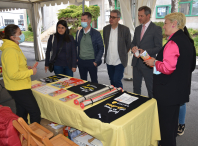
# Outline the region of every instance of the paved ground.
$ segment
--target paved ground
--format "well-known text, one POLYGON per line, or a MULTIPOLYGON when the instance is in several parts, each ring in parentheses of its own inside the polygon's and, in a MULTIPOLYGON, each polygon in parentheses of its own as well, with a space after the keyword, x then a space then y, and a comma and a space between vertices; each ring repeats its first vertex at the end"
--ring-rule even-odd
MULTIPOLYGON (((198 119, 198 97, 198 69, 197 69, 193 72, 192 83, 192 87, 191 92, 190 101, 187 105, 186 124, 186 130, 184 135, 182 136, 177 137, 177 146, 198 146, 198 119)), ((15 113, 16 111, 15 104, 13 100, 10 100, 6 102, 2 103, 1 102, 5 100, 7 100, 11 98, 8 94, 6 90, 1 87, 0 88, 0 104, 4 105, 5 106, 10 106, 13 112, 15 113)), ((106 84, 110 85, 107 72, 106 65, 102 64, 98 69, 98 79, 99 83, 106 84)), ((33 65, 35 61, 34 50, 32 47, 21 47, 22 50, 27 58, 28 65, 33 65)), ((44 61, 40 61, 38 66, 38 70, 36 75, 32 76, 32 80, 34 80, 52 75, 54 74, 47 72, 46 74, 44 71, 44 61)), ((132 88, 133 89, 132 81, 127 81, 123 80, 124 90, 133 92, 132 88)), ((147 96, 147 92, 144 81, 143 80, 142 89, 142 94, 147 96)), ((79 74, 78 69, 76 73, 74 73, 74 77, 79 78, 79 74)), ((0 81, 0 82, 3 86, 3 81, 0 81)), ((28 43, 24 44, 27 45, 27 44, 28 43)), ((1 51, 0 54, 1 56, 1 51)))

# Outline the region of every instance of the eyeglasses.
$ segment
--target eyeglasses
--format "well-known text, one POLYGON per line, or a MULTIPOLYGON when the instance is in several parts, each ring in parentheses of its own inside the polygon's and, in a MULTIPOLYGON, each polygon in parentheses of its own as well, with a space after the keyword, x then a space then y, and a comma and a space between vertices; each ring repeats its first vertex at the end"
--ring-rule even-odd
POLYGON ((118 18, 120 17, 115 17, 110 15, 109 18, 109 19, 113 19, 118 18))

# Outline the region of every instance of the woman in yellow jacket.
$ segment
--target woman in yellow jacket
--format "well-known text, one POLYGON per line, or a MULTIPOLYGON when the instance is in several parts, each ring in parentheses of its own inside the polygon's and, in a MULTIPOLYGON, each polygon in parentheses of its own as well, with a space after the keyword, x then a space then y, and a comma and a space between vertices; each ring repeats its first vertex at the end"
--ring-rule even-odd
POLYGON ((2 61, 3 78, 5 86, 5 87, 11 96, 15 101, 16 105, 16 114, 20 117, 22 117, 27 123, 27 118, 28 112, 30 115, 30 121, 31 123, 36 122, 40 123, 41 118, 40 115, 40 110, 34 96, 33 95, 31 89, 31 75, 35 75, 38 69, 27 66, 27 60, 19 46, 19 43, 21 43, 25 40, 25 36, 21 33, 21 31, 17 25, 11 24, 12 25, 8 25, 5 29, 5 35, 3 41, 4 42, 0 50, 2 50, 1 63, 2 61))

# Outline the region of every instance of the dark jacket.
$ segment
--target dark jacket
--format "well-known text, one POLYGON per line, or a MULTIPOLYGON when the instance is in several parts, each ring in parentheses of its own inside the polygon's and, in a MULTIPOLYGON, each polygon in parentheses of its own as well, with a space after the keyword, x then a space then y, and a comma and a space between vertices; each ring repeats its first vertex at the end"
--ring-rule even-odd
MULTIPOLYGON (((97 64, 98 67, 102 62, 102 59, 101 59, 103 55, 104 49, 103 41, 101 36, 100 32, 92 28, 91 28, 90 32, 92 43, 94 50, 95 61, 97 64)), ((78 37, 78 41, 77 42, 77 37, 78 31, 76 34, 76 46, 78 47, 77 52, 77 58, 79 58, 80 52, 80 42, 83 36, 84 31, 85 30, 81 29, 78 37)))
MULTIPOLYGON (((139 25, 139 26, 135 28, 135 31, 132 43, 131 44, 131 48, 135 47, 133 46, 137 46, 137 47, 147 51, 150 56, 156 58, 156 54, 159 52, 162 47, 162 31, 161 27, 157 26, 152 22, 151 22, 143 36, 142 40, 140 42, 140 38, 142 27, 142 25, 139 25)), ((132 66, 138 66, 136 65, 143 67, 148 67, 143 62, 141 58, 133 57, 132 62, 132 66)))
MULTIPOLYGON (((67 62, 65 63, 70 69, 78 67, 77 66, 77 54, 76 50, 75 43, 73 36, 70 36, 70 38, 71 42, 66 42, 62 45, 66 45, 63 47, 66 47, 66 60, 67 62)), ((57 44, 57 38, 54 36, 53 46, 52 45, 52 39, 53 35, 50 35, 50 37, 48 41, 47 49, 46 53, 45 66, 49 66, 49 63, 53 61, 54 60, 56 56, 56 52, 58 52, 57 48, 58 49, 59 49, 57 44), (50 58, 50 52, 53 47, 53 49, 53 53, 51 59, 50 58)))
MULTIPOLYGON (((131 44, 131 36, 129 28, 123 25, 119 24, 118 25, 118 53, 122 64, 125 68, 127 66, 128 58, 128 52, 130 48, 131 44)), ((111 25, 108 25, 103 28, 103 35, 105 46, 105 52, 104 63, 106 63, 106 57, 109 44, 109 40, 111 29, 111 25)))
MULTIPOLYGON (((179 49, 180 56, 178 58, 176 68, 172 74, 168 75, 162 73, 158 75, 154 75, 153 78, 153 91, 154 97, 157 101, 159 105, 167 105, 165 106, 171 105, 184 104, 184 103, 189 101, 190 90, 191 84, 191 79, 192 73, 195 68, 196 64, 196 57, 195 48, 189 40, 189 39, 184 33, 182 30, 179 30, 171 37, 169 41, 171 40, 175 42, 177 45, 179 49)), ((163 61, 163 53, 165 46, 160 50, 160 51, 157 56, 156 59, 160 61, 163 61)))

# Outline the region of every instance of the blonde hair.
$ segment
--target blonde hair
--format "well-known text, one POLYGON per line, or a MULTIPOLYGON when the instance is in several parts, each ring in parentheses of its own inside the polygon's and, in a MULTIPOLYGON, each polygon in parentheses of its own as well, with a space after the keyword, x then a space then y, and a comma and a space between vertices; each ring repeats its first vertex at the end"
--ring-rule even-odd
POLYGON ((184 30, 184 28, 186 24, 186 18, 184 14, 180 12, 173 12, 175 13, 171 13, 165 16, 165 19, 171 20, 169 21, 172 23, 175 21, 177 21, 177 28, 180 29, 184 30))

